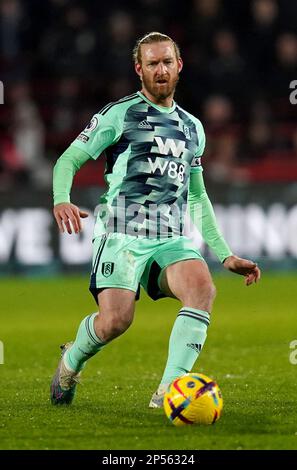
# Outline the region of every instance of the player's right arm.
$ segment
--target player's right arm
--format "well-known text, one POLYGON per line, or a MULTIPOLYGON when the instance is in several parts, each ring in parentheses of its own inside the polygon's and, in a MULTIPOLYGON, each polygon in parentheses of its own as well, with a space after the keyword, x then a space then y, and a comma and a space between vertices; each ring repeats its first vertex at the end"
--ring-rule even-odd
POLYGON ((87 213, 82 211, 70 201, 70 194, 74 176, 79 169, 90 159, 96 159, 105 149, 116 141, 119 135, 119 127, 117 121, 111 113, 102 114, 95 114, 89 124, 61 156, 57 161, 53 171, 54 216, 60 231, 64 233, 64 226, 70 235, 73 230, 76 234, 82 230, 81 219, 87 217, 87 213))
POLYGON ((82 230, 81 219, 87 217, 87 213, 82 211, 75 205, 70 202, 70 193, 74 176, 84 163, 90 159, 90 156, 85 152, 70 145, 66 151, 61 156, 58 160, 54 168, 53 175, 53 183, 54 207, 53 212, 60 231, 63 233, 65 226, 68 233, 71 234, 73 229, 76 234, 82 230))

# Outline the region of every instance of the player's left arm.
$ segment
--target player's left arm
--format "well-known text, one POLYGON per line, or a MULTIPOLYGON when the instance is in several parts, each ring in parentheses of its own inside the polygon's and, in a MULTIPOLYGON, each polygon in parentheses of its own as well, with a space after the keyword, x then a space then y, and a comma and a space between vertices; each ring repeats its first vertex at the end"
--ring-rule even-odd
POLYGON ((222 263, 225 268, 235 273, 245 276, 245 283, 247 286, 260 279, 261 273, 257 265, 252 261, 235 256, 225 240, 218 226, 213 207, 206 191, 202 173, 202 169, 199 171, 192 171, 190 176, 189 199, 189 206, 191 219, 201 233, 204 240, 213 251, 222 263))

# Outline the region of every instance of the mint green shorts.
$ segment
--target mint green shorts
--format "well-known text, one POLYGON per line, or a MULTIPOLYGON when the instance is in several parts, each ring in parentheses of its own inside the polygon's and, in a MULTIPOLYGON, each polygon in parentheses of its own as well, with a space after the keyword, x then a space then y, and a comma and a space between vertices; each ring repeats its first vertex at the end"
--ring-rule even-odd
POLYGON ((139 237, 118 233, 111 233, 95 238, 93 242, 93 262, 90 283, 90 291, 97 302, 97 294, 104 288, 121 288, 130 290, 136 292, 138 297, 140 284, 150 297, 155 300, 166 296, 161 290, 159 286, 159 282, 163 270, 169 265, 182 260, 193 259, 198 259, 203 260, 203 258, 198 250, 193 244, 191 240, 185 236, 175 237, 163 239, 151 239, 143 237, 139 237))

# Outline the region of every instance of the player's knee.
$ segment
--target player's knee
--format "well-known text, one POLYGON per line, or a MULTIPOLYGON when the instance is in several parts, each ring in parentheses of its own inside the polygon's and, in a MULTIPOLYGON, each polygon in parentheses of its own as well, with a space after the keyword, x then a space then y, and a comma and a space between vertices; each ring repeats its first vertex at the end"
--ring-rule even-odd
POLYGON ((205 297, 207 297, 211 299, 215 297, 216 293, 216 289, 211 279, 203 279, 205 278, 200 279, 198 278, 193 281, 191 286, 191 290, 197 292, 199 296, 199 292, 200 293, 205 297))

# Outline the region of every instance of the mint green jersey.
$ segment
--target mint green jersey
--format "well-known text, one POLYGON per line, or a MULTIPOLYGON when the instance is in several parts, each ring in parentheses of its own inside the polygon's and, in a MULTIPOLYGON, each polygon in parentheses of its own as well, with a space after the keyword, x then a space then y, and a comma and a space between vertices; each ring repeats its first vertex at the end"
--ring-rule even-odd
POLYGON ((100 201, 94 236, 107 232, 116 232, 153 238, 182 235, 187 204, 190 172, 202 171, 200 158, 203 153, 205 145, 205 135, 201 122, 176 104, 169 108, 160 107, 148 100, 140 91, 114 103, 108 104, 98 113, 94 115, 90 123, 71 145, 82 150, 95 160, 104 150, 106 155, 105 178, 108 188, 100 201))

